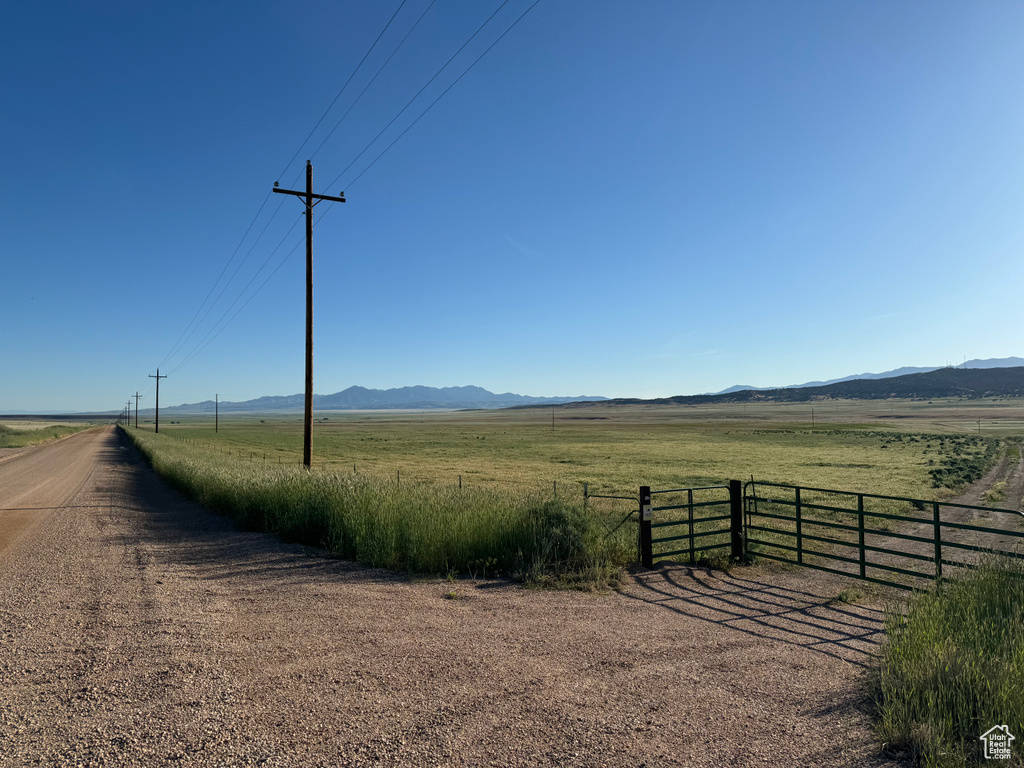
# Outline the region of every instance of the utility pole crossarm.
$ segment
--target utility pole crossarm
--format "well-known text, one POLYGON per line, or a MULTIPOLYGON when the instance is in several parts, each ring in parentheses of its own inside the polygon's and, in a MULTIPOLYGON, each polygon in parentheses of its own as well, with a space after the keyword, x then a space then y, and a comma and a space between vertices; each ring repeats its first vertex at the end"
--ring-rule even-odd
POLYGON ((307 194, 306 192, 293 190, 287 190, 279 187, 272 188, 273 193, 291 194, 303 198, 309 197, 316 200, 324 200, 340 202, 344 203, 346 200, 343 192, 341 197, 316 194, 307 194))

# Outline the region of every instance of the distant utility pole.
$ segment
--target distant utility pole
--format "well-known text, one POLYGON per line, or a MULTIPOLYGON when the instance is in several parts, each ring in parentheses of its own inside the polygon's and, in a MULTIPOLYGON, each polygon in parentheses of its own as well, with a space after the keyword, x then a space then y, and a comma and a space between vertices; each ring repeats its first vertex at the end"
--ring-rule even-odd
POLYGON ((278 182, 274 183, 273 192, 294 195, 304 199, 306 222, 306 333, 305 356, 305 394, 304 417, 304 454, 303 463, 307 468, 311 467, 311 438, 313 399, 313 292, 312 211, 317 202, 325 200, 346 203, 343 191, 339 197, 315 194, 312 191, 312 168, 311 161, 307 161, 306 172, 306 192, 282 189, 278 186, 278 182))
POLYGON ((155 433, 159 433, 159 382, 161 378, 167 378, 167 375, 160 376, 158 367, 156 375, 149 375, 149 377, 156 379, 156 393, 155 416, 155 433))
POLYGON ((134 396, 136 402, 135 405, 135 428, 138 428, 138 401, 141 396, 138 392, 134 396))
POLYGON ((219 432, 219 394, 215 394, 215 433, 219 432))

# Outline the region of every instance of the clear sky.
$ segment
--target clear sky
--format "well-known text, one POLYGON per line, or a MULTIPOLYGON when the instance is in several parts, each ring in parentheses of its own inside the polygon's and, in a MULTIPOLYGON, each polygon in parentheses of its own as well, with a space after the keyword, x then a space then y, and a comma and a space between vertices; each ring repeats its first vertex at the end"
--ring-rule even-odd
POLYGON ((541 0, 459 81, 454 80, 533 4, 533 0, 349 0, 345 2, 39 0, 0 5, 0 411, 116 410, 137 390, 153 405, 151 374, 160 366, 162 405, 303 391, 304 257, 301 202, 269 189, 302 187, 305 161, 313 161, 315 192, 347 194, 348 203, 322 203, 315 215, 315 391, 330 394, 354 384, 370 387, 473 385, 531 395, 663 396, 714 391, 736 384, 785 385, 891 368, 1024 354, 1020 340, 1024 247, 1024 2, 709 2, 705 0, 541 0), (495 16, 432 83, 427 82, 494 11, 495 16))

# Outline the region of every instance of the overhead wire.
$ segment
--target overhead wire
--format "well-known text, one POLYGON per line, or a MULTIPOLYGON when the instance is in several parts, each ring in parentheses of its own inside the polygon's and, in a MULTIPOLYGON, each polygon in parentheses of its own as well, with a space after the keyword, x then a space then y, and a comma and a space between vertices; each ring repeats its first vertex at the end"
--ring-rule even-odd
POLYGON ((501 4, 452 55, 399 111, 334 179, 328 186, 333 187, 341 178, 358 160, 398 119, 451 63, 507 4, 511 0, 504 0, 501 4))
POLYGON ((356 105, 358 104, 362 97, 372 85, 387 66, 419 24, 436 3, 436 0, 431 0, 430 3, 399 43, 338 121, 313 152, 310 157, 315 157, 318 152, 331 137, 356 105))
POLYGON ((321 117, 285 166, 279 176, 283 176, 287 169, 294 161, 341 96, 380 40, 390 27, 394 20, 405 5, 407 0, 402 1, 381 32, 359 62, 321 117))
MULTIPOLYGON (((301 238, 229 318, 228 315, 278 251, 297 224, 296 221, 231 303, 207 332, 168 374, 175 372, 192 360, 212 343, 270 281, 302 244, 301 238)), ((396 137, 366 166, 347 185, 355 183, 368 171, 402 138, 515 27, 539 4, 540 0, 535 1, 480 54, 396 137)), ((401 116, 479 34, 510 1, 504 0, 501 4, 433 75, 386 125, 356 156, 328 186, 334 186, 401 116)), ((331 137, 436 2, 432 1, 417 20, 342 116, 313 152, 314 156, 331 137)), ((285 170, 295 159, 321 124, 404 6, 404 0, 388 22, 322 116, 287 164, 285 170)), ((197 331, 239 271, 281 208, 280 204, 252 246, 193 330, 185 337, 186 341, 197 331)), ((245 240, 269 199, 269 193, 259 210, 196 314, 200 312, 245 240)), ((165 359, 164 363, 183 342, 181 336, 165 359)), ((183 336, 195 321, 193 317, 183 336)))
MULTIPOLYGON (((217 328, 235 305, 241 298, 275 255, 298 224, 302 217, 296 219, 275 248, 270 253, 259 268, 253 275, 218 320, 207 333, 197 344, 197 348, 193 349, 171 372, 178 370, 187 362, 191 360, 199 351, 198 347, 201 345, 205 348, 203 344, 217 328)), ((214 335, 214 337, 220 333, 227 325, 230 321, 230 318, 214 335)), ((247 303, 259 291, 259 287, 245 303, 247 303)), ((298 246, 298 242, 288 254, 289 256, 298 246)), ((280 264, 274 271, 274 274, 280 268, 280 264)))
MULTIPOLYGON (((428 106, 368 165, 356 176, 345 184, 350 188, 355 183, 414 126, 418 123, 421 118, 428 112, 483 58, 541 1, 536 0, 487 48, 428 106)), ((344 173, 344 170, 332 183, 336 183, 344 173)))
MULTIPOLYGON (((184 341, 191 337, 190 333, 186 338, 186 334, 191 329, 197 318, 204 307, 226 271, 237 254, 256 221, 259 217, 270 198, 272 193, 268 192, 255 215, 246 230, 238 244, 225 264, 217 278, 214 282, 206 296, 191 320, 170 350, 159 365, 163 365, 174 353, 184 341)), ((249 251, 249 254, 259 241, 258 237, 249 251)), ((246 256, 239 265, 239 268, 248 256, 248 252, 246 256)), ((223 288, 222 291, 214 302, 215 303, 223 292, 223 288)), ((225 285, 225 289, 231 281, 230 279, 225 285)), ((233 279, 235 273, 233 273, 232 278, 233 279)), ((211 310, 213 305, 211 303, 211 310)), ((202 317, 205 319, 206 315, 202 317)), ((209 310, 207 310, 208 315, 209 310)))
MULTIPOLYGON (((237 254, 256 221, 263 210, 272 193, 268 192, 266 197, 261 204, 259 209, 253 218, 238 244, 201 304, 185 329, 175 342, 171 349, 164 357, 160 364, 164 365, 187 340, 192 337, 206 319, 210 312, 220 299, 239 271, 260 241, 263 235, 280 210, 281 206, 280 203, 250 248, 208 308, 197 323, 196 319, 202 312, 204 307, 237 254)), ((286 164, 279 177, 284 175, 288 168, 306 145, 342 95, 390 27, 405 5, 408 0, 402 0, 381 31, 353 70, 344 84, 335 96, 313 128, 286 164)), ((331 132, 332 134, 336 130, 341 121, 340 119, 331 132)), ((245 293, 245 287, 232 305, 245 293)), ((189 359, 194 356, 190 352, 185 357, 189 359)), ((408 36, 408 33, 399 45, 399 48, 408 36)), ((418 24, 425 12, 417 21, 413 28, 418 24)), ((317 150, 324 145, 322 141, 317 150)), ((392 57, 397 50, 397 47, 391 55, 392 57)), ((179 363, 177 367, 181 367, 182 363, 179 363)), ((351 110, 351 106, 346 115, 351 110)), ((392 58, 389 56, 388 61, 392 58)), ((202 344, 202 340, 198 343, 202 344)))

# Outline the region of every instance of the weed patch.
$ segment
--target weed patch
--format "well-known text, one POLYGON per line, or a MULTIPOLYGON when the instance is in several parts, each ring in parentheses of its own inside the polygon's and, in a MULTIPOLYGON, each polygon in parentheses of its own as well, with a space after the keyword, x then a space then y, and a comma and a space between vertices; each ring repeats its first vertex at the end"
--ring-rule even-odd
POLYGON ((906 609, 889 609, 886 620, 887 639, 873 684, 880 739, 892 749, 908 753, 925 767, 976 765, 983 763, 980 736, 994 725, 1008 724, 1014 733, 1024 725, 1024 577, 1024 563, 1007 558, 991 560, 962 581, 944 583, 930 592, 917 594, 906 609))
POLYGON ((623 528, 611 537, 599 513, 564 501, 538 498, 535 494, 493 489, 467 489, 365 475, 252 462, 219 453, 204 445, 144 432, 129 432, 129 436, 167 483, 212 511, 232 517, 244 528, 272 533, 285 540, 315 546, 366 565, 413 573, 490 578, 506 575, 542 585, 610 586, 634 552, 630 528, 623 528))

